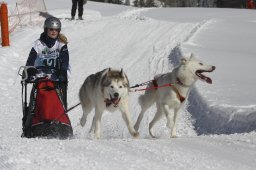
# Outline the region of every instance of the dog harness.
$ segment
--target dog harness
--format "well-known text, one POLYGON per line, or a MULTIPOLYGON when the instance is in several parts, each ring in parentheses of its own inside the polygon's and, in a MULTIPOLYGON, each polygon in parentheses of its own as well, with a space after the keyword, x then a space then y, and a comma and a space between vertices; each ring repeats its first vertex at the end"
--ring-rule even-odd
MULTIPOLYGON (((177 88, 172 84, 166 84, 169 86, 174 90, 176 94, 178 99, 179 99, 181 103, 185 101, 185 97, 182 96, 179 92, 177 88)), ((154 86, 155 90, 157 90, 157 88, 161 86, 158 86, 157 81, 154 79, 152 82, 154 86)), ((177 80, 178 84, 180 82, 182 84, 178 78, 177 80)))
MULTIPOLYGON (((158 86, 156 79, 155 79, 139 84, 135 84, 137 85, 130 87, 129 92, 143 91, 148 90, 157 90, 158 88, 167 87, 172 87, 172 88, 175 92, 177 96, 177 97, 180 101, 181 103, 185 101, 185 97, 181 95, 176 87, 172 84, 171 83, 162 85, 160 86, 158 86), (153 84, 153 86, 145 88, 132 90, 130 89, 135 88, 141 86, 143 86, 149 84, 151 81, 153 84)), ((183 86, 187 86, 184 84, 177 78, 177 82, 176 83, 181 85, 183 86)))

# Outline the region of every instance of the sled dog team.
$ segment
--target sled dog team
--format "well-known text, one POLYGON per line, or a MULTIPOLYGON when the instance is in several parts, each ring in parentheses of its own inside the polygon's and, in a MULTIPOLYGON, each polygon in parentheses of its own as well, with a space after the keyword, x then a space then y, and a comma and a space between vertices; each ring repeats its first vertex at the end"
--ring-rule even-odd
POLYGON ((80 122, 81 126, 84 126, 87 120, 87 117, 94 107, 95 111, 95 114, 91 125, 90 132, 94 132, 96 138, 101 138, 101 121, 102 115, 105 110, 112 112, 118 109, 120 110, 123 119, 131 135, 135 138, 139 136, 138 131, 145 112, 146 112, 149 107, 156 103, 157 109, 152 121, 149 124, 149 133, 151 137, 155 137, 153 130, 153 127, 162 116, 165 115, 167 122, 167 127, 170 128, 170 137, 176 137, 176 133, 177 119, 179 111, 185 103, 185 100, 188 96, 191 88, 198 79, 210 84, 212 83, 212 80, 208 77, 202 74, 204 72, 211 72, 215 70, 215 66, 208 65, 204 64, 191 53, 191 57, 182 57, 179 65, 170 72, 164 74, 156 75, 153 81, 146 86, 151 90, 146 90, 144 94, 139 97, 139 103, 141 107, 141 111, 134 126, 131 119, 131 114, 128 107, 128 100, 130 88, 128 78, 123 70, 115 70, 108 68, 87 77, 80 89, 79 93, 79 97, 83 112, 80 122), (169 86, 158 88, 162 85, 167 85, 169 86))
MULTIPOLYGON (((79 91, 79 97, 83 112, 80 123, 83 127, 86 122, 88 114, 95 108, 95 113, 90 130, 90 132, 94 132, 96 138, 100 138, 101 134, 101 121, 102 115, 105 110, 112 112, 119 109, 130 133, 134 138, 139 136, 138 131, 145 112, 152 104, 156 103, 157 109, 153 119, 149 125, 149 134, 154 138, 153 126, 164 114, 167 120, 167 127, 171 129, 170 136, 175 138, 176 134, 177 115, 180 109, 184 104, 185 99, 187 98, 190 90, 194 83, 199 79, 211 84, 212 80, 201 73, 206 72, 212 72, 216 67, 207 65, 196 59, 192 53, 191 56, 181 58, 180 64, 171 72, 155 76, 153 80, 148 84, 147 91, 139 97, 139 102, 141 110, 134 126, 131 119, 131 114, 128 107, 128 99, 130 88, 128 77, 123 70, 115 70, 108 68, 87 77, 79 91), (170 112, 174 110, 173 116, 170 112)), ((32 73, 36 75, 37 69, 41 67, 42 73, 47 74, 53 68, 55 68, 55 72, 51 74, 50 79, 44 76, 40 77, 33 82, 27 80, 28 76, 22 78, 22 107, 23 115, 22 122, 23 136, 27 137, 46 136, 60 136, 65 137, 73 134, 72 127, 67 115, 67 97, 67 90, 68 76, 70 72, 69 55, 67 44, 67 38, 61 33, 61 23, 59 19, 54 17, 48 17, 44 23, 44 30, 39 39, 36 40, 31 50, 26 63, 27 68, 34 67, 35 69, 32 73), (27 102, 27 83, 32 83, 33 87, 31 92, 29 105, 27 102), (54 97, 60 101, 52 106, 50 100, 54 97), (59 128, 59 125, 63 126, 65 128, 59 128), (70 130, 62 130, 67 128, 70 130), (64 116, 67 119, 64 121, 64 116), (53 112, 51 109, 55 109, 53 112)), ((38 77, 34 75, 31 77, 38 77)))

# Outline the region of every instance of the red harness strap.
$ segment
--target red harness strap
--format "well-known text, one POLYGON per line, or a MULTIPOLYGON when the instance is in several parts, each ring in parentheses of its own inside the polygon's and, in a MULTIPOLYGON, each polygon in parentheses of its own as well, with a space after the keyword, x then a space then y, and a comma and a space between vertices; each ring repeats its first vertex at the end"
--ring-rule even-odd
POLYGON ((179 92, 177 88, 172 84, 165 84, 161 86, 158 86, 157 81, 155 79, 152 81, 153 85, 154 86, 142 89, 135 89, 135 92, 138 91, 155 90, 153 89, 157 90, 158 88, 167 87, 172 87, 174 91, 175 91, 177 96, 182 104, 183 101, 184 103, 185 97, 182 96, 179 92))
MULTIPOLYGON (((176 92, 177 96, 182 104, 183 101, 184 103, 185 98, 186 97, 184 97, 179 93, 178 89, 174 86, 172 86, 173 90, 176 92)), ((171 84, 170 83, 170 85, 171 85, 171 84)))
POLYGON ((146 88, 141 89, 137 89, 133 90, 136 92, 137 91, 141 91, 152 90, 156 89, 155 90, 159 88, 165 87, 172 86, 172 84, 165 84, 161 86, 153 86, 146 88))

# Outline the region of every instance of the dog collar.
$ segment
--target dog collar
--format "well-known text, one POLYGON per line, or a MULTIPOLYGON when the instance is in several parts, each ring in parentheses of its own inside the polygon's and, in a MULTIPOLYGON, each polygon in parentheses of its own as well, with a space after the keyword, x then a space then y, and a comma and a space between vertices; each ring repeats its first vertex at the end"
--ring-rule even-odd
POLYGON ((177 79, 177 84, 178 84, 185 87, 190 87, 188 86, 183 83, 182 82, 177 76, 176 81, 177 79))

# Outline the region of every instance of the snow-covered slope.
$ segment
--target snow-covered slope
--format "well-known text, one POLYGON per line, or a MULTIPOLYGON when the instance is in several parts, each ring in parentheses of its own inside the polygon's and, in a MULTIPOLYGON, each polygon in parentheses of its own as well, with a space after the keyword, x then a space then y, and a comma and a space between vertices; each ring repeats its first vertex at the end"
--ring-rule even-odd
MULTIPOLYGON (((72 69, 68 92, 68 103, 70 107, 78 102, 78 91, 85 78, 89 75, 108 67, 123 68, 130 80, 131 85, 151 80, 155 74, 171 71, 178 62, 182 54, 194 53, 205 62, 217 66, 216 71, 210 74, 214 83, 210 85, 198 82, 191 92, 186 106, 179 115, 177 139, 170 139, 165 119, 159 122, 155 127, 157 139, 152 140, 148 134, 148 123, 152 120, 155 110, 154 106, 147 112, 140 127, 140 139, 132 139, 129 134, 119 112, 111 113, 105 112, 102 121, 102 139, 94 140, 88 133, 93 114, 89 115, 88 123, 83 129, 78 124, 82 111, 80 107, 76 108, 69 113, 74 131, 74 138, 69 140, 45 139, 28 139, 20 138, 21 130, 21 90, 20 79, 17 75, 18 68, 25 63, 33 41, 37 39, 42 31, 42 26, 29 26, 18 28, 11 36, 11 46, 6 48, 0 48, 1 93, 0 146, 0 169, 7 169, 254 169, 256 152, 256 122, 255 89, 253 85, 256 81, 253 75, 255 69, 252 65, 255 61, 253 43, 255 36, 254 31, 256 26, 255 17, 255 11, 223 9, 175 8, 166 9, 136 8, 90 2, 85 6, 84 21, 71 21, 63 19, 70 16, 71 1, 58 0, 54 1, 46 0, 47 8, 51 14, 62 19, 62 31, 69 39, 70 62, 72 69)), ((130 107, 134 123, 140 110, 137 100, 140 93, 130 93, 130 107)))

